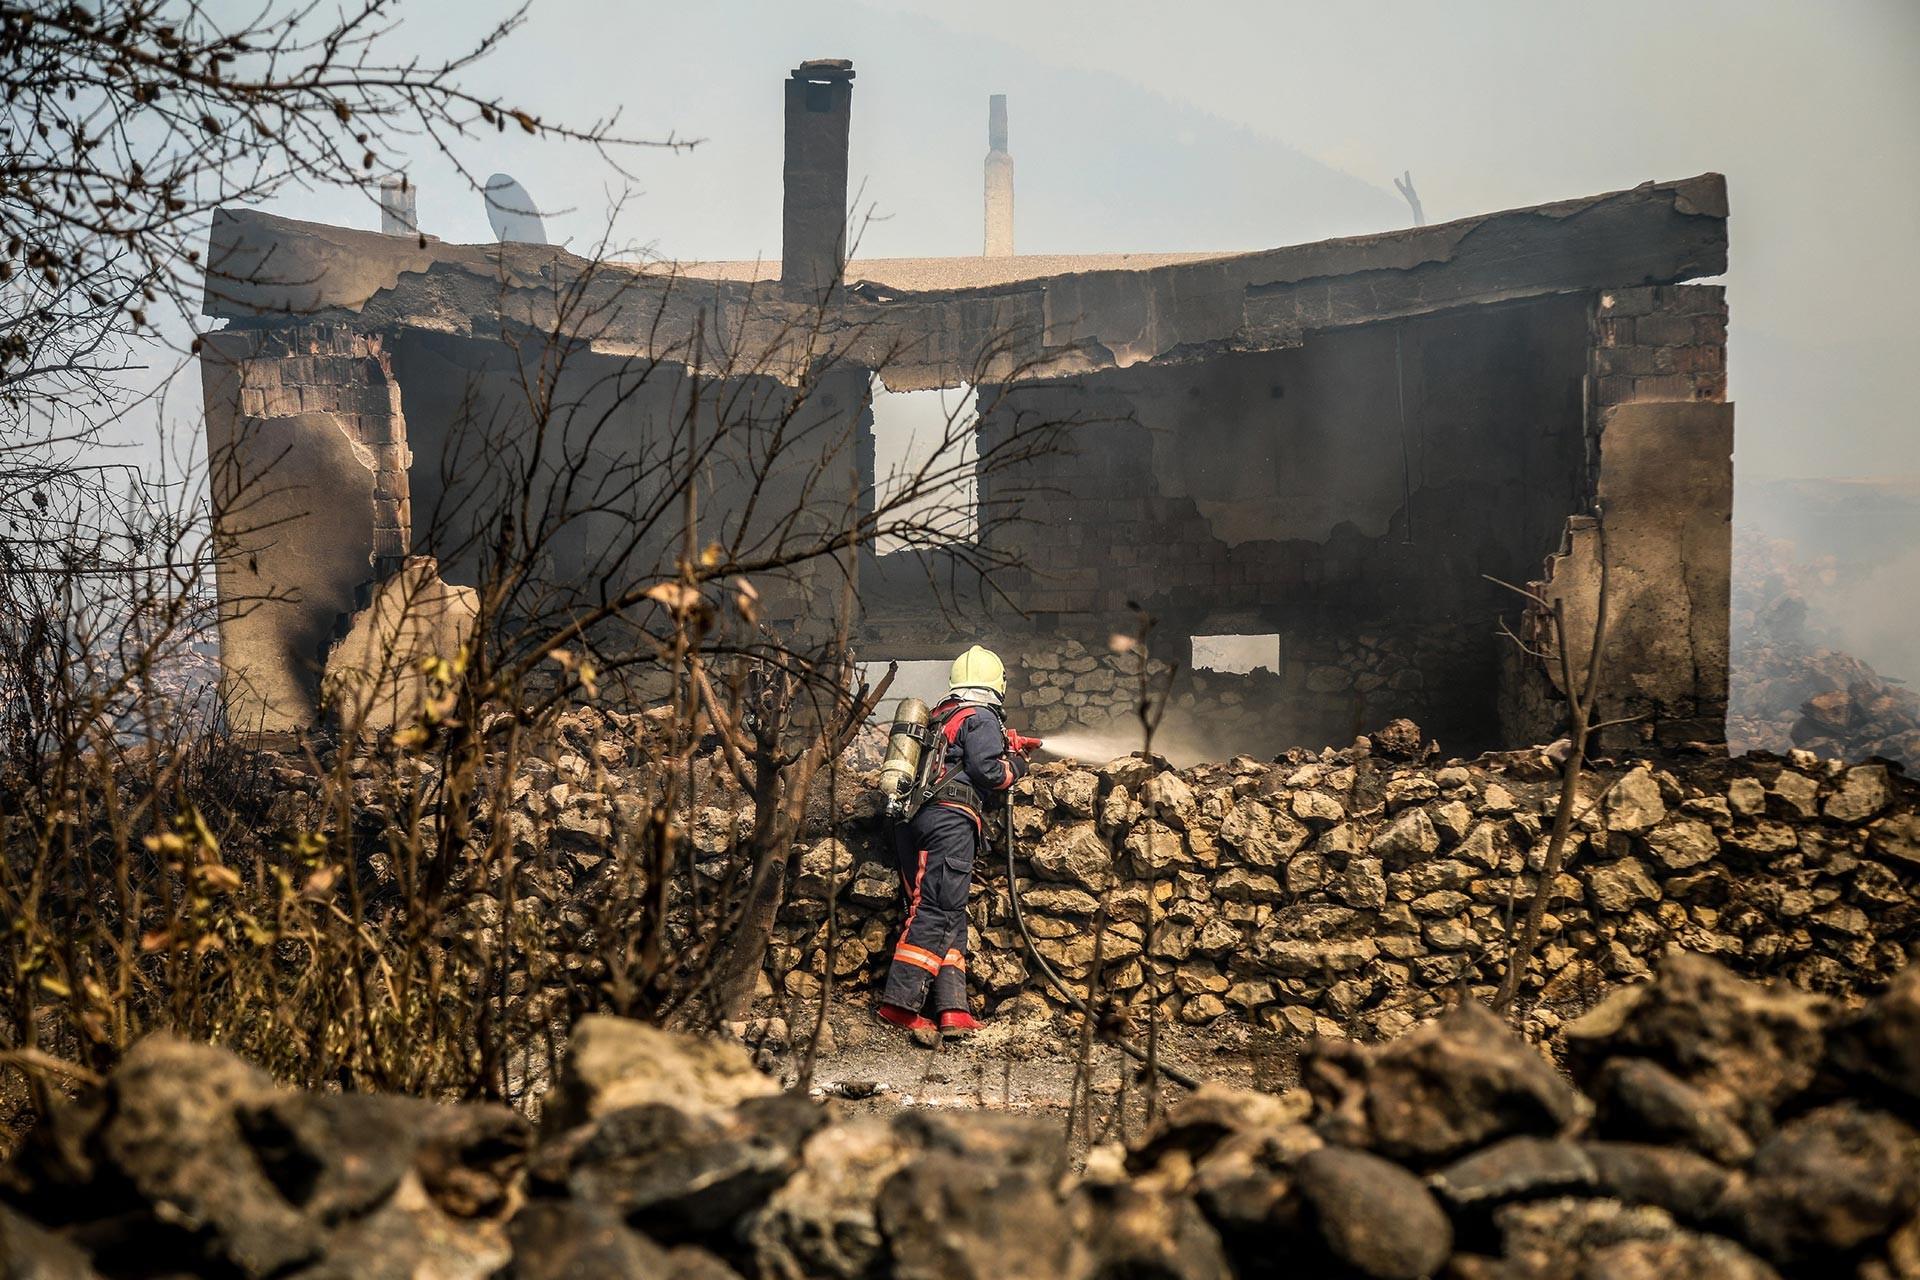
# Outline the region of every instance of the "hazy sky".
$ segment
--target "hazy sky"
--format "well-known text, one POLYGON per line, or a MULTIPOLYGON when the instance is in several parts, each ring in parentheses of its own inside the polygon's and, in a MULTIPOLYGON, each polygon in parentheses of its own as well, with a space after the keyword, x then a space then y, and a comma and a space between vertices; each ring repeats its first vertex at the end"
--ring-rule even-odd
MULTIPOLYGON (((1198 5, 1173 22, 1161 5, 975 1, 968 25, 998 31, 1064 65, 1106 68, 1286 141, 1331 165, 1378 181, 1411 166, 1433 221, 1715 169, 1728 175, 1731 200, 1732 365, 1742 474, 1835 475, 1889 469, 1913 472, 1917 414, 1908 376, 1920 339, 1920 4, 1912 0, 1724 0, 1612 0, 1604 5, 1492 0, 1444 4, 1383 3, 1198 5)), ((903 5, 937 18, 951 6, 902 0, 903 5)))
MULTIPOLYGON (((1457 0, 1453 3, 1191 3, 875 0, 863 4, 760 0, 675 6, 536 0, 531 26, 476 78, 550 115, 578 118, 619 107, 634 133, 704 138, 692 153, 636 152, 628 163, 639 184, 617 234, 681 258, 778 255, 780 79, 804 57, 851 56, 857 61, 852 165, 863 208, 875 214, 861 246, 866 255, 978 253, 986 94, 1009 92, 1022 251, 1249 249, 1405 224, 1391 176, 1411 168, 1431 222, 1714 170, 1728 174, 1732 202, 1731 345, 1741 479, 1918 471, 1908 373, 1920 344, 1920 2, 1901 0, 1543 3, 1539 0, 1457 0)), ((480 152, 480 166, 512 171, 555 216, 555 238, 592 239, 619 179, 591 157, 506 135, 480 152)), ((481 202, 430 160, 417 163, 423 224, 449 239, 488 239, 481 202)), ((407 7, 406 40, 440 51, 504 6, 436 1, 407 7)), ((283 198, 280 212, 372 226, 366 205, 338 193, 283 198)))

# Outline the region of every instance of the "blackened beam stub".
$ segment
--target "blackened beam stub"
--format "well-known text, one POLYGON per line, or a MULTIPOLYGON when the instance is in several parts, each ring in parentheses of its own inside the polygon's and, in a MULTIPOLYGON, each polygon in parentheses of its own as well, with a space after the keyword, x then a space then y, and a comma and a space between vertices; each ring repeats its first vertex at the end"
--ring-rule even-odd
POLYGON ((982 287, 915 288, 917 273, 949 281, 995 265, 990 259, 901 260, 848 267, 849 280, 818 323, 813 301, 790 299, 765 280, 684 274, 669 266, 595 265, 553 246, 445 244, 287 220, 249 211, 219 211, 212 226, 205 314, 257 324, 322 319, 364 329, 410 328, 496 338, 503 328, 543 335, 561 326, 555 284, 588 274, 592 334, 569 334, 603 349, 671 360, 686 357, 695 331, 794 378, 822 348, 889 370, 888 385, 907 390, 988 376, 1050 378, 1219 349, 1262 350, 1296 346, 1311 332, 1529 297, 1698 279, 1725 273, 1728 205, 1722 176, 1707 175, 1591 197, 1367 236, 1135 269, 1060 270, 1061 259, 1040 259, 1045 274, 1008 279, 1003 263, 996 283, 982 287))

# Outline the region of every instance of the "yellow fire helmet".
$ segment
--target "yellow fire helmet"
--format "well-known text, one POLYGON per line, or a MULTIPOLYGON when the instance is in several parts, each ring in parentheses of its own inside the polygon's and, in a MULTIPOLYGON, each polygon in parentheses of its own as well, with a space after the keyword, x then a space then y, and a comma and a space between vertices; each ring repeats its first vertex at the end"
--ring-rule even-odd
POLYGON ((950 690, 957 691, 964 688, 988 689, 1004 697, 1007 685, 1004 665, 999 657, 984 647, 975 645, 960 655, 953 663, 950 674, 950 690))

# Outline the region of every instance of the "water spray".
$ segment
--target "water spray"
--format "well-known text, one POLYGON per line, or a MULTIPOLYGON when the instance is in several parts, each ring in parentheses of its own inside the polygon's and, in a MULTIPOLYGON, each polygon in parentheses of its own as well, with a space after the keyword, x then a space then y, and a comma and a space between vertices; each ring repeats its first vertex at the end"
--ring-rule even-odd
POLYGON ((1053 735, 1038 744, 1051 756, 1062 759, 1073 759, 1085 761, 1104 761, 1130 754, 1138 745, 1138 735, 1117 731, 1100 731, 1082 729, 1053 735))

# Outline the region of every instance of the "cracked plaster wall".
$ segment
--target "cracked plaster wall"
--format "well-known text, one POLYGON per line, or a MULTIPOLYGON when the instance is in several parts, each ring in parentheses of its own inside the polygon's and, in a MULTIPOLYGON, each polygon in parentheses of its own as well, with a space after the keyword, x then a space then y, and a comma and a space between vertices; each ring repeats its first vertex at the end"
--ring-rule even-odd
MULTIPOLYGON (((813 540, 851 518, 858 437, 854 422, 867 393, 865 372, 851 368, 823 376, 794 411, 794 390, 769 377, 701 380, 698 409, 690 413, 691 387, 683 366, 574 348, 555 367, 522 369, 518 353, 505 344, 406 330, 394 343, 394 365, 406 408, 415 455, 411 481, 417 507, 412 551, 438 557, 447 581, 476 586, 503 509, 517 505, 524 478, 532 520, 541 528, 539 573, 597 599, 670 575, 683 544, 684 510, 676 483, 692 470, 699 475, 700 541, 719 541, 750 562, 786 539, 813 540), (536 414, 529 404, 544 397, 545 408, 536 414)), ((811 633, 826 629, 841 575, 829 560, 755 578, 765 616, 811 633)))
POLYGON ((291 326, 271 331, 229 330, 207 336, 202 356, 207 442, 215 516, 223 694, 231 722, 240 729, 278 731, 311 724, 317 719, 322 663, 341 622, 377 578, 401 562, 409 519, 406 430, 386 353, 378 337, 355 335, 331 326, 291 326))

